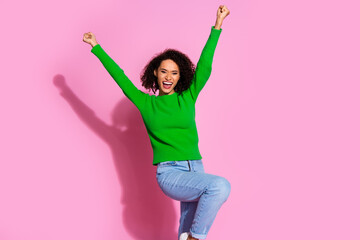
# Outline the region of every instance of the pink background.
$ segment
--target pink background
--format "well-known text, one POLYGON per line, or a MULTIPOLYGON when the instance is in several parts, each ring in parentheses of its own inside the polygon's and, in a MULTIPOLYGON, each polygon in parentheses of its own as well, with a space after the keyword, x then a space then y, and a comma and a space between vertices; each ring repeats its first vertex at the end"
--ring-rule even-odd
POLYGON ((0 240, 77 240, 122 239, 161 240, 176 239, 180 204, 166 197, 156 184, 150 143, 139 112, 125 96, 91 51, 91 46, 81 41, 85 32, 92 31, 104 49, 122 68, 135 85, 145 91, 140 84, 140 72, 153 55, 168 47, 176 48, 186 53, 196 64, 214 21, 219 4, 225 4, 232 11, 225 21, 215 54, 212 76, 198 98, 196 118, 200 141, 199 145, 207 172, 226 177, 232 184, 232 191, 228 200, 221 209, 208 235, 208 239, 278 240, 360 239, 359 147, 360 141, 359 87, 360 63, 359 0, 334 1, 322 0, 289 1, 285 0, 205 1, 88 1, 54 1, 37 0, 33 1, 2 1, 0 5, 1 39, 1 83, 0 220, 0 240))

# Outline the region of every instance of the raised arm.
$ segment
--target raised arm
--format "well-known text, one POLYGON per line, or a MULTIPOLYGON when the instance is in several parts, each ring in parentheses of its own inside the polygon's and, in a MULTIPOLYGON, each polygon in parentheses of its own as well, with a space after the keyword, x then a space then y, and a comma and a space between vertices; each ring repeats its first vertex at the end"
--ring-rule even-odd
POLYGON ((192 96, 195 103, 200 92, 205 85, 211 74, 212 69, 212 65, 214 53, 218 42, 219 37, 222 31, 221 27, 222 23, 226 16, 230 14, 230 11, 224 5, 220 5, 217 11, 217 16, 215 26, 211 26, 211 31, 207 41, 203 49, 196 67, 193 81, 189 88, 189 90, 192 96))
MULTIPOLYGON (((85 33, 84 36, 84 41, 89 43, 92 47, 91 51, 101 62, 105 68, 121 89, 127 98, 134 103, 137 108, 140 109, 144 102, 146 97, 146 94, 137 88, 125 74, 123 70, 116 63, 103 49, 94 39, 90 41, 85 41, 85 34, 92 34, 93 33, 85 33)), ((92 36, 90 35, 90 40, 92 36)))

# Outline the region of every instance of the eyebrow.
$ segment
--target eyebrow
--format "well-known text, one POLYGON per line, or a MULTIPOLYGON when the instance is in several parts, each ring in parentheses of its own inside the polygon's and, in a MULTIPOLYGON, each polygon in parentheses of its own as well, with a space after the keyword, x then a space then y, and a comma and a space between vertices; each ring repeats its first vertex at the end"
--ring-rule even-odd
MULTIPOLYGON (((172 72, 178 72, 178 70, 172 70, 172 72)), ((160 69, 163 70, 167 71, 167 69, 163 68, 160 69)))

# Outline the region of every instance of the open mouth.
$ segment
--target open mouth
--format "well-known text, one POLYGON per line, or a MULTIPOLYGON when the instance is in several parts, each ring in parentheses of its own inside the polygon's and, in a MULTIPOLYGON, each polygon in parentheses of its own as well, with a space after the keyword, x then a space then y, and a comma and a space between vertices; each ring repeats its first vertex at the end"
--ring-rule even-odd
POLYGON ((163 83, 163 87, 166 89, 170 89, 173 83, 165 81, 163 83))

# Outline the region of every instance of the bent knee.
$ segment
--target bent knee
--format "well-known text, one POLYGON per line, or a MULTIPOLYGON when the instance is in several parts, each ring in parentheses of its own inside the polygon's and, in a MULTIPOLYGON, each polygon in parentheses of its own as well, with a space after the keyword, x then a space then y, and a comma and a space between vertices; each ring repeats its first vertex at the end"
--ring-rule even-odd
POLYGON ((216 179, 216 181, 212 184, 212 188, 211 190, 216 192, 219 197, 223 199, 223 201, 226 201, 229 196, 231 190, 231 186, 230 182, 226 179, 222 177, 220 177, 216 179))

